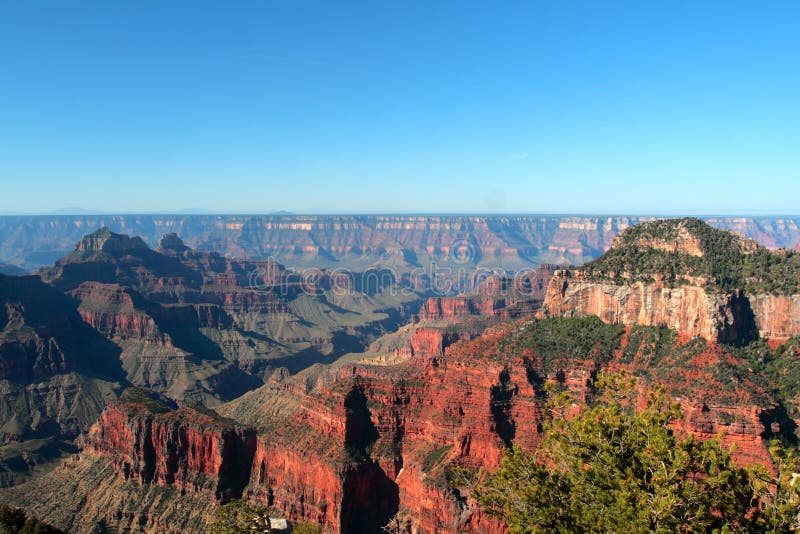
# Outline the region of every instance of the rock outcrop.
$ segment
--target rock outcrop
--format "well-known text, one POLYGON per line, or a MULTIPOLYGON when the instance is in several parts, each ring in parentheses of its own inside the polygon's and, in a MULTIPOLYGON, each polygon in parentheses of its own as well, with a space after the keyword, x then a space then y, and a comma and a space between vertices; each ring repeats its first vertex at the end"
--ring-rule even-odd
POLYGON ((471 316, 496 317, 506 319, 520 317, 533 314, 540 306, 545 299, 551 278, 558 270, 557 265, 543 264, 532 270, 524 270, 512 275, 488 275, 478 282, 474 293, 448 297, 430 297, 419 310, 418 319, 422 322, 441 321, 458 323, 471 316))
POLYGON ((477 309, 472 305, 472 301, 465 297, 434 297, 428 299, 423 305, 419 313, 419 317, 421 321, 427 321, 443 319, 457 319, 462 317, 479 313, 477 309))
POLYGON ((709 340, 724 342, 752 336, 752 313, 748 299, 739 291, 725 295, 707 291, 704 287, 688 285, 669 287, 659 280, 652 283, 638 282, 624 285, 594 281, 578 272, 557 271, 550 284, 544 306, 550 315, 562 317, 574 317, 594 315, 609 323, 632 325, 665 326, 676 330, 689 337, 700 336, 709 340))
POLYGON ((557 270, 555 265, 544 264, 533 270, 519 272, 515 275, 490 275, 483 278, 475 292, 449 297, 430 297, 425 301, 411 324, 383 336, 371 344, 363 361, 378 365, 396 364, 415 356, 442 356, 447 347, 460 340, 469 340, 479 335, 490 325, 513 318, 532 316, 544 300, 550 279, 557 270))
POLYGON ((556 271, 549 286, 541 315, 568 316, 596 315, 607 322, 629 325, 668 326, 690 337, 700 336, 716 342, 744 342, 759 337, 781 342, 800 334, 800 286, 797 281, 800 270, 800 255, 789 251, 770 252, 751 241, 709 227, 695 218, 655 222, 632 228, 617 237, 611 250, 595 261, 577 269, 556 271))
POLYGON ((90 256, 103 253, 115 255, 122 253, 134 253, 143 251, 149 248, 141 238, 118 234, 113 233, 109 228, 105 227, 97 231, 83 237, 78 243, 73 254, 77 256, 90 256))
POLYGON ((760 337, 781 342, 785 341, 791 337, 800 335, 800 295, 780 295, 758 294, 747 297, 756 321, 760 337))
POLYGON ((448 331, 445 329, 430 327, 420 327, 415 329, 411 339, 412 355, 427 356, 444 356, 444 349, 460 339, 459 333, 454 331, 448 331))

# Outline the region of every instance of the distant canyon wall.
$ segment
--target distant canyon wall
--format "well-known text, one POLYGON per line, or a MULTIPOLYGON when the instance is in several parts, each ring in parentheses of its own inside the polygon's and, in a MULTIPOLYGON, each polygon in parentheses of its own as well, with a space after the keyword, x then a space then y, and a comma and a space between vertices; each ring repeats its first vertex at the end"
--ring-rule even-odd
MULTIPOLYGON (((176 232, 191 248, 218 252, 230 257, 264 258, 274 257, 289 267, 335 267, 360 270, 367 266, 378 265, 401 268, 405 271, 440 267, 473 269, 479 267, 513 270, 542 263, 582 263, 598 256, 608 249, 617 233, 630 226, 654 219, 646 216, 567 216, 367 215, 66 215, 62 216, 0 216, 0 260, 28 269, 50 264, 70 251, 82 236, 105 226, 116 232, 140 236, 151 246, 156 246, 163 234, 176 232)), ((792 247, 800 243, 800 217, 716 217, 706 219, 712 226, 735 231, 768 247, 792 247)))

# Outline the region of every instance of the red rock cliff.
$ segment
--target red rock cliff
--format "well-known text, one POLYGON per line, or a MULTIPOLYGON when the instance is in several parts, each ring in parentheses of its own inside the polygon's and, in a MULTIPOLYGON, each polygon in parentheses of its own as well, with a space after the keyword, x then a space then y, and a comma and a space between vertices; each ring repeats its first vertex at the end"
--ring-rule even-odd
POLYGON ((428 299, 423 305, 419 313, 419 319, 422 321, 430 321, 442 319, 451 319, 470 315, 474 313, 471 301, 465 297, 434 297, 428 299))
MULTIPOLYGON (((494 469, 499 463, 503 448, 512 443, 532 451, 540 437, 540 426, 545 417, 540 393, 544 382, 558 382, 568 387, 577 400, 589 396, 594 375, 603 365, 588 354, 584 359, 555 359, 551 363, 521 338, 533 323, 522 321, 491 328, 474 340, 456 342, 434 358, 414 358, 393 367, 349 366, 341 368, 335 380, 302 397, 299 408, 261 438, 248 491, 249 497, 276 506, 289 518, 323 521, 345 532, 355 532, 349 512, 354 502, 366 507, 368 495, 383 502, 416 532, 452 532, 464 529, 485 532, 503 532, 502 526, 480 515, 472 502, 447 487, 446 472, 452 464, 494 469), (362 471, 352 471, 352 451, 363 445, 362 471), (353 396, 363 396, 361 409, 347 404, 353 396), (351 442, 353 435, 363 436, 365 443, 351 442)), ((770 463, 764 439, 772 433, 781 431, 783 424, 773 400, 748 378, 747 364, 717 345, 678 337, 664 360, 653 369, 652 352, 645 337, 632 342, 627 330, 621 335, 611 365, 650 373, 641 383, 663 382, 669 393, 682 400, 684 419, 675 426, 679 431, 709 437, 724 430, 726 446, 736 445, 735 457, 738 461, 770 463), (719 369, 739 369, 737 390, 719 369)), ((253 416, 253 422, 264 421, 263 414, 253 416)))
POLYGON ((778 341, 784 341, 791 337, 800 335, 800 295, 792 295, 788 296, 759 294, 748 297, 759 331, 760 337, 778 341))
POLYGON ((185 490, 213 492, 216 498, 224 500, 240 496, 248 477, 256 447, 255 431, 242 428, 211 413, 203 413, 191 408, 169 411, 149 400, 128 401, 110 403, 84 440, 86 450, 109 457, 121 477, 144 483, 163 485, 175 485, 185 490))
POLYGON ((514 275, 490 275, 480 280, 474 294, 466 294, 453 297, 439 297, 429 298, 423 305, 418 316, 420 322, 439 321, 457 322, 465 317, 474 316, 513 318, 532 314, 538 308, 545 297, 550 280, 557 269, 555 265, 544 264, 539 266, 534 270, 523 270, 514 275))
POLYGON ((457 341, 460 337, 458 333, 451 333, 439 328, 429 327, 417 327, 411 339, 412 354, 419 356, 442 356, 446 347, 457 341))

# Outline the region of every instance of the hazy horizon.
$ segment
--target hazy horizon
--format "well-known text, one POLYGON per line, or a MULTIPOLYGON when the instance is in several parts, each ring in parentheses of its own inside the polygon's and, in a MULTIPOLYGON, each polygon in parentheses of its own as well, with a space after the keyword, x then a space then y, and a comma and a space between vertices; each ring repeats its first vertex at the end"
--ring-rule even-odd
POLYGON ((252 211, 220 211, 200 208, 169 211, 145 210, 117 211, 102 211, 87 209, 61 209, 50 212, 0 212, 0 217, 98 216, 151 215, 188 216, 336 216, 483 216, 489 217, 501 216, 563 216, 612 217, 616 216, 657 217, 729 217, 733 216, 750 217, 789 217, 800 216, 800 210, 732 210, 662 211, 658 212, 640 211, 617 212, 613 211, 585 211, 581 212, 555 211, 425 211, 410 210, 400 211, 343 211, 318 209, 300 210, 267 210, 258 212, 252 211))

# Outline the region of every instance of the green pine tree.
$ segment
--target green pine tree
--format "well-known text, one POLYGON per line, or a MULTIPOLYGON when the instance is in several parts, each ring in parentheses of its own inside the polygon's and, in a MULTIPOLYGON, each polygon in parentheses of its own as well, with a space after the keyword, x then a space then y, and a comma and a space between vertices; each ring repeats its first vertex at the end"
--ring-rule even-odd
POLYGON ((542 441, 532 455, 518 448, 508 449, 498 470, 486 476, 457 469, 455 479, 472 487, 476 499, 488 514, 503 519, 511 533, 563 532, 576 533, 613 532, 791 532, 796 528, 800 506, 797 456, 774 442, 771 449, 780 475, 772 477, 766 467, 741 468, 736 465, 719 438, 702 441, 690 436, 679 438, 670 425, 680 417, 680 411, 658 387, 649 395, 643 408, 635 410, 635 380, 619 374, 601 374, 596 384, 598 396, 591 406, 576 410, 575 402, 565 393, 553 393, 546 406, 550 415, 542 441))

